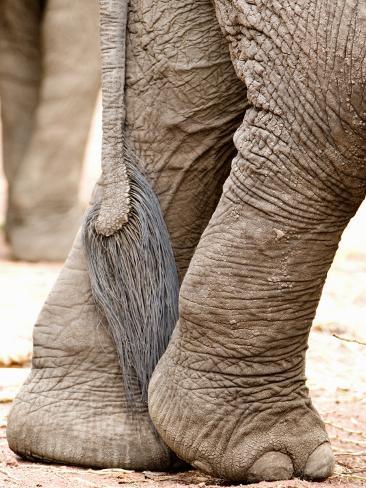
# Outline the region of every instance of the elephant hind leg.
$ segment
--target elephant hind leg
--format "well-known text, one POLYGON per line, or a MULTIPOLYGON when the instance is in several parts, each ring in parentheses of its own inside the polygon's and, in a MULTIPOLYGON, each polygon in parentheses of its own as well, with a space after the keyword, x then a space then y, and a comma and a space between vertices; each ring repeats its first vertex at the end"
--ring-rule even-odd
MULTIPOLYGON (((215 18, 211 0, 154 0, 154 9, 150 0, 130 1, 127 68, 127 96, 128 141, 136 152, 144 174, 158 197, 171 239, 180 276, 184 275, 196 244, 221 194, 222 183, 230 170, 230 157, 233 151, 232 134, 242 119, 247 104, 245 87, 238 81, 232 67, 227 46, 215 18)), ((132 391, 137 403, 133 409, 128 401, 115 347, 91 296, 91 285, 85 262, 85 250, 78 236, 62 272, 45 304, 35 327, 33 367, 30 377, 18 394, 8 421, 8 435, 11 448, 21 455, 87 466, 122 467, 129 469, 167 469, 177 462, 176 457, 159 439, 149 417, 146 403, 141 401, 141 389, 135 384, 132 391)), ((139 261, 129 270, 131 286, 125 292, 132 306, 137 306, 135 287, 141 287, 148 293, 156 280, 147 279, 145 283, 133 282, 136 268, 143 264, 139 261)))
POLYGON ((102 321, 91 296, 90 285, 81 237, 79 233, 62 271, 42 310, 35 327, 32 372, 17 396, 8 419, 7 437, 10 448, 18 454, 27 458, 100 468, 124 467, 128 469, 166 469, 176 461, 174 456, 158 438, 146 413, 146 406, 141 401, 141 390, 135 382, 131 389, 136 411, 131 411, 127 403, 115 348, 105 325, 102 321))
POLYGON ((158 431, 167 444, 182 459, 213 475, 236 481, 280 480, 295 476, 310 479, 320 479, 332 475, 334 459, 323 422, 312 404, 306 384, 305 363, 308 336, 325 279, 344 229, 362 201, 366 193, 365 74, 362 67, 366 52, 363 32, 366 26, 365 9, 358 0, 340 0, 331 3, 313 0, 286 2, 216 0, 218 17, 229 41, 237 74, 246 82, 251 105, 235 135, 236 155, 219 204, 199 242, 180 290, 179 320, 169 345, 154 371, 149 388, 149 412, 158 431))

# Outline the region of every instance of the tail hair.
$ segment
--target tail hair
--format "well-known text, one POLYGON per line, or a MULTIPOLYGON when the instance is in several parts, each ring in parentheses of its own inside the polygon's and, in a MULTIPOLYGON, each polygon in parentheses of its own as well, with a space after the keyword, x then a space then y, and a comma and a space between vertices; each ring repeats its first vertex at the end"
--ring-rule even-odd
POLYGON ((107 237, 96 232, 95 225, 99 214, 100 204, 96 202, 90 209, 85 220, 83 231, 83 240, 93 297, 100 312, 105 318, 114 341, 122 372, 127 398, 132 401, 132 385, 137 380, 140 388, 143 402, 147 402, 147 392, 149 380, 158 361, 165 350, 178 317, 178 304, 179 282, 173 253, 167 228, 156 196, 135 163, 129 161, 126 165, 130 183, 130 211, 128 221, 119 231, 107 237))

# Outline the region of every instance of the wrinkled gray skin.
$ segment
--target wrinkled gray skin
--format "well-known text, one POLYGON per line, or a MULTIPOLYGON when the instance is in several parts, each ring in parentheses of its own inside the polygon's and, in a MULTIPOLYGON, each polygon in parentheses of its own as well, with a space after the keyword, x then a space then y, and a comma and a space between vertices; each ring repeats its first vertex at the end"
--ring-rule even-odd
MULTIPOLYGON (((365 49, 366 5, 359 0, 237 0, 179 0, 135 0, 130 7, 127 76, 127 112, 130 141, 147 165, 144 169, 158 195, 169 230, 182 283, 180 295, 180 318, 167 350, 154 372, 149 389, 149 412, 162 440, 182 459, 207 472, 232 480, 251 481, 286 479, 296 475, 316 480, 332 474, 333 458, 324 426, 307 393, 304 372, 307 337, 324 282, 342 232, 364 197, 366 189, 365 146, 365 49)), ((18 395, 9 418, 8 435, 10 447, 21 455, 88 466, 165 469, 175 462, 171 452, 153 434, 144 404, 131 413, 126 404, 115 351, 92 303, 83 254, 78 237, 60 278, 41 312, 34 334, 35 351, 31 376, 18 395)))
POLYGON ((82 209, 78 199, 79 184, 86 141, 99 87, 98 7, 96 0, 0 0, 0 88, 4 170, 9 190, 6 221, 6 232, 14 257, 29 260, 60 260, 66 257, 81 220, 82 209))

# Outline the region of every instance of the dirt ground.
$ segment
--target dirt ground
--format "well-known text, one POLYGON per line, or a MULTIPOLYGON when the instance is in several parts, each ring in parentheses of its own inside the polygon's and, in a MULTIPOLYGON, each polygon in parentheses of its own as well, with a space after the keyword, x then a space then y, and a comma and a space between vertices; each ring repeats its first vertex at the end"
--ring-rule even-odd
MULTIPOLYGON (((299 480, 253 485, 259 487, 293 488, 300 487, 341 487, 366 486, 366 318, 366 203, 360 210, 345 233, 339 250, 328 277, 310 338, 307 369, 308 382, 314 402, 325 421, 335 452, 337 463, 335 475, 327 481, 314 483, 299 480)), ((60 269, 62 264, 12 262, 8 258, 8 253, 0 231, 0 308, 1 312, 0 343, 0 364, 14 363, 12 367, 0 367, 0 488, 31 488, 35 487, 66 488, 99 487, 110 488, 122 485, 145 488, 172 488, 184 486, 230 486, 219 480, 210 478, 196 471, 181 473, 140 473, 121 470, 88 470, 63 466, 23 462, 8 449, 6 438, 6 422, 12 399, 28 373, 32 328, 40 308, 60 269), (25 363, 25 367, 13 367, 15 362, 25 363)), ((98 171, 98 159, 100 144, 100 133, 97 124, 91 138, 83 186, 85 199, 98 171)), ((4 181, 0 179, 0 203, 5 193, 4 181)), ((0 205, 0 221, 4 206, 0 205)))

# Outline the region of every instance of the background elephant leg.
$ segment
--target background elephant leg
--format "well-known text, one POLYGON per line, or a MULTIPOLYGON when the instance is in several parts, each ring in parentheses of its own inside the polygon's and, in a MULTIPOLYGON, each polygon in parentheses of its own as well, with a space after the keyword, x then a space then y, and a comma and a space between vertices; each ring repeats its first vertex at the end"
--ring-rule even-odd
MULTIPOLYGON (((35 111, 38 102, 41 73, 41 60, 40 29, 43 10, 40 0, 0 0, 0 90, 3 157, 4 172, 8 183, 8 201, 13 190, 14 180, 31 138, 35 111)), ((12 209, 10 205, 7 206, 6 226, 12 227, 12 209)))
POLYGON ((42 25, 41 39, 42 47, 42 78, 38 105, 34 114, 33 132, 24 156, 18 168, 11 195, 10 205, 14 218, 9 233, 13 253, 18 257, 32 260, 43 259, 63 259, 68 251, 80 221, 82 211, 78 198, 79 183, 85 147, 99 86, 98 10, 96 1, 82 0, 47 0, 42 25))
POLYGON ((234 139, 238 151, 218 206, 198 245, 181 288, 179 309, 180 317, 168 348, 156 368, 150 383, 149 410, 157 431, 179 457, 211 474, 237 481, 251 481, 287 479, 293 476, 320 479, 331 475, 334 463, 325 428, 309 397, 305 379, 305 357, 308 335, 326 276, 343 230, 366 194, 366 105, 364 95, 366 79, 362 65, 366 52, 363 32, 366 26, 365 8, 358 0, 277 2, 272 0, 231 2, 218 0, 216 4, 218 17, 230 43, 235 68, 240 78, 246 81, 250 106, 234 139))
MULTIPOLYGON (((200 235, 221 193, 221 183, 229 171, 229 158, 233 151, 231 135, 242 119, 246 105, 246 90, 238 80, 232 67, 227 46, 216 20, 211 0, 137 0, 130 3, 127 74, 127 111, 130 141, 140 156, 145 173, 159 197, 171 235, 181 277, 185 271, 200 235)), ((62 272, 41 313, 34 331, 34 352, 32 373, 16 399, 8 423, 9 446, 21 455, 88 466, 133 468, 138 469, 165 469, 174 463, 175 457, 159 440, 150 422, 146 404, 141 402, 141 391, 136 387, 134 395, 137 406, 133 411, 128 407, 116 353, 92 300, 89 277, 79 239, 77 239, 62 272)))

